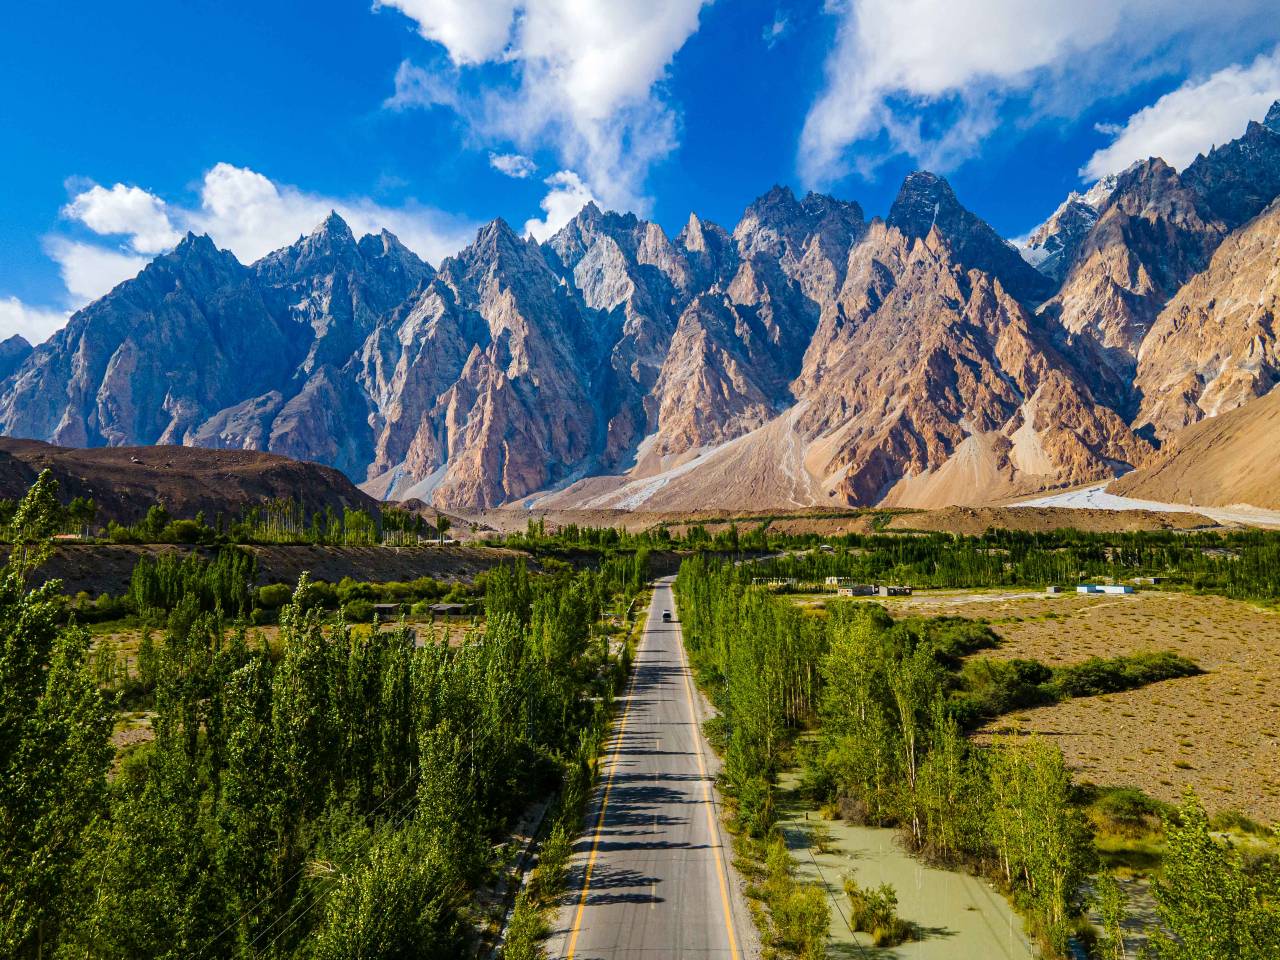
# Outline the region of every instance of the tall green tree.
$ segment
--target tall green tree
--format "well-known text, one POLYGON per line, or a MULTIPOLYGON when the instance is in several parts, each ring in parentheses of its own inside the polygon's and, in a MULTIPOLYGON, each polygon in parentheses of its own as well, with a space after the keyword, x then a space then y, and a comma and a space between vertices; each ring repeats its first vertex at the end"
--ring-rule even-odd
POLYGON ((17 508, 14 523, 14 549, 9 566, 0 572, 0 953, 17 958, 47 956, 66 921, 76 911, 74 873, 90 828, 106 811, 106 773, 112 754, 109 742, 112 721, 89 666, 90 639, 84 629, 60 626, 59 585, 55 580, 29 591, 25 579, 49 551, 49 538, 57 524, 57 484, 46 470, 17 508))

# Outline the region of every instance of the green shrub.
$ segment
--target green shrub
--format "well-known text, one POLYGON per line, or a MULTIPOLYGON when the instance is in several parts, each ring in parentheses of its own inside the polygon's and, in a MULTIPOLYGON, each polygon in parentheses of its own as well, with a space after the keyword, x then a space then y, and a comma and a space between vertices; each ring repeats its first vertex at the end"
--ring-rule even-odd
POLYGON ((183 519, 171 521, 161 532, 160 538, 166 542, 187 544, 210 543, 214 540, 214 531, 196 520, 183 519))
POLYGON ((504 960, 540 960, 545 954, 541 946, 541 940, 548 934, 548 926, 540 908, 529 895, 527 891, 521 891, 517 896, 508 927, 501 955, 504 960))
POLYGON ((1203 671, 1192 661, 1169 651, 1161 651, 1105 659, 1095 657, 1074 666, 1060 668, 1054 671, 1054 684, 1064 695, 1073 697, 1090 696, 1125 691, 1168 679, 1197 675, 1203 671))
POLYGON ((1238 811, 1226 810, 1216 813, 1210 820, 1211 829, 1221 832, 1231 831, 1262 836, 1267 836, 1270 832, 1266 827, 1238 811))
POLYGON ((816 885, 795 885, 771 907, 774 922, 779 937, 803 960, 821 960, 825 957, 830 925, 830 916, 827 898, 822 888, 816 885))
POLYGON ((1046 686, 1054 673, 1051 669, 1038 661, 1025 659, 997 660, 982 658, 964 663, 959 680, 959 690, 952 697, 952 712, 961 726, 971 726, 1013 710, 1051 702, 1056 698, 1053 691, 1046 686))
POLYGON ((277 583, 260 587, 256 592, 256 602, 259 607, 270 610, 278 609, 290 601, 294 589, 285 583, 277 583))
POLYGON ((850 904, 850 924, 856 931, 869 933, 876 948, 896 945, 914 938, 913 926, 896 915, 898 901, 895 889, 888 883, 874 889, 860 887, 853 876, 847 874, 842 883, 850 904))
POLYGON ((342 608, 345 618, 350 622, 367 623, 373 619, 373 604, 369 600, 361 599, 354 599, 345 603, 342 608))
POLYGON ((555 896, 562 889, 567 875, 569 860, 572 854, 573 838, 562 822, 557 822, 541 847, 536 878, 536 897, 541 901, 555 896))

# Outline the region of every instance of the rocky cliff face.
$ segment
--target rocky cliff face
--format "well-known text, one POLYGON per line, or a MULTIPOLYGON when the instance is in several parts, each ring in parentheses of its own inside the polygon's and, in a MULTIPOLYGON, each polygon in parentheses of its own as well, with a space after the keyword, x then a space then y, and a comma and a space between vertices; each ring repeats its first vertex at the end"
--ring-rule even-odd
POLYGON ((1118 177, 1111 175, 1100 180, 1084 193, 1072 192, 1047 220, 1031 232, 1022 243, 1021 251, 1024 259, 1043 274, 1060 284, 1075 261, 1081 246, 1098 220, 1099 211, 1114 191, 1118 177))
POLYGON ((1062 348, 1086 358, 1098 371, 1097 387, 1101 397, 1126 413, 1133 405, 1132 383, 1138 349, 1163 305, 1189 277, 1202 270, 1228 229, 1208 211, 1198 194, 1187 188, 1175 170, 1159 159, 1141 163, 1119 177, 1115 189, 1077 253, 1059 292, 1041 308, 1041 314, 1059 329, 1062 348))
MULTIPOLYGON (((851 252, 847 282, 814 336, 796 391, 807 407, 798 425, 813 447, 809 465, 843 501, 867 503, 885 499, 900 503, 964 502, 972 490, 1005 491, 1109 476, 1112 462, 1138 462, 1148 452, 1116 414, 1096 403, 1085 380, 1034 325, 1030 314, 996 277, 963 261, 958 251, 981 249, 934 223, 923 237, 910 237, 891 224, 874 226, 866 239, 851 252)), ((953 230, 973 229, 956 220, 953 230)))
MULTIPOLYGON (((1060 291, 1041 308, 1041 314, 1060 329, 1059 344, 1098 370, 1097 395, 1127 415, 1135 413, 1140 399, 1133 385, 1138 352, 1163 307, 1189 279, 1206 268, 1215 249, 1229 233, 1262 211, 1280 192, 1280 105, 1277 101, 1263 123, 1251 122, 1243 136, 1196 159, 1181 175, 1158 157, 1135 165, 1106 185, 1107 198, 1095 206, 1099 215, 1066 264, 1060 291)), ((1062 269, 1061 260, 1051 266, 1062 269)))
POLYGON ((476 509, 532 497, 565 505, 785 506, 806 503, 980 503, 1011 494, 1103 478, 1153 456, 1127 422, 1157 440, 1265 392, 1279 377, 1273 336, 1280 216, 1270 204, 1280 187, 1280 104, 1261 122, 1179 173, 1156 158, 1070 198, 1018 250, 961 203, 945 180, 923 171, 907 177, 885 220, 866 221, 858 204, 776 187, 750 204, 731 232, 693 214, 674 239, 653 222, 588 206, 544 245, 518 236, 500 219, 483 227, 470 247, 432 269, 386 232, 357 239, 336 214, 295 243, 246 267, 204 238, 189 236, 137 276, 73 316, 65 329, 36 350, 17 339, 0 344, 0 433, 82 446, 171 444, 273 451, 336 466, 374 495, 476 509))
POLYGON ((33 349, 30 343, 21 335, 15 334, 0 342, 0 383, 12 375, 31 353, 33 349))
POLYGON ((1280 200, 1221 244, 1206 270, 1185 284, 1159 315, 1139 351, 1136 386, 1142 400, 1136 424, 1150 427, 1164 440, 1191 423, 1226 412, 1270 391, 1280 379, 1280 345, 1277 341, 1276 319, 1280 311, 1280 200))

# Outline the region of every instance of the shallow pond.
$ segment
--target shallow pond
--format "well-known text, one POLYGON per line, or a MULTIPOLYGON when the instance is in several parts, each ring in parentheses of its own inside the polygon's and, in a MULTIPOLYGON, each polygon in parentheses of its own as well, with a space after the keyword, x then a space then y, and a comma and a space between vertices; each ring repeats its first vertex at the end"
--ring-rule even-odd
POLYGON ((1004 897, 983 880, 964 873, 930 867, 911 856, 897 844, 893 829, 856 826, 842 821, 823 821, 813 812, 787 809, 780 823, 802 879, 822 883, 828 889, 832 910, 830 957, 917 960, 1031 960, 1038 955, 1023 931, 1023 924, 1004 897), (867 935, 852 933, 847 922, 849 910, 841 879, 850 871, 863 888, 889 882, 897 892, 900 916, 916 925, 921 939, 890 948, 873 948, 867 935), (825 854, 812 848, 812 828, 826 830, 825 854))

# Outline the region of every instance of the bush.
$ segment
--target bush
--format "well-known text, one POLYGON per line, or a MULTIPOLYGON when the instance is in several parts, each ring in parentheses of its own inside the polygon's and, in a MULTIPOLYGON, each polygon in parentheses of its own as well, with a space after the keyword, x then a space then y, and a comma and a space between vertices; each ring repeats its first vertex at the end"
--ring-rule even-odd
POLYGON ((541 847, 538 866, 530 891, 530 896, 539 901, 548 901, 561 891, 567 875, 569 858, 572 856, 573 838, 562 822, 557 822, 541 847))
POLYGON ((166 542, 186 544, 211 543, 214 538, 214 532, 205 525, 194 520, 183 519, 171 521, 162 531, 160 538, 166 542))
POLYGON ((301 605, 305 610, 317 607, 325 609, 334 609, 339 605, 335 589, 332 584, 322 580, 308 581, 308 583, 301 599, 301 605))
POLYGON ((368 582, 356 581, 349 577, 343 577, 337 585, 335 591, 337 599, 345 604, 353 600, 365 600, 372 601, 376 596, 374 588, 368 582))
POLYGON ((106 539, 118 544, 136 544, 142 542, 142 537, 132 529, 124 526, 113 520, 107 523, 104 533, 106 539))
POLYGON ((540 908, 529 895, 527 891, 521 891, 517 896, 508 927, 501 955, 504 960, 539 960, 545 956, 540 943, 549 931, 548 926, 540 908))
POLYGON ((1054 674, 1050 668, 1035 660, 1015 659, 1004 661, 983 658, 965 663, 960 676, 960 691, 953 696, 952 712, 961 726, 972 726, 1012 710, 1050 702, 1057 698, 1046 685, 1054 674))
POLYGON ((1091 816, 1102 833, 1133 839, 1141 838, 1159 829, 1160 818, 1169 812, 1169 807, 1135 788, 1115 788, 1101 792, 1091 804, 1091 816))
POLYGON ((829 931, 830 917, 827 898, 822 888, 816 885, 797 885, 771 907, 774 921, 779 936, 797 955, 805 960, 821 960, 825 957, 829 931))
POLYGON ((260 587, 256 592, 256 605, 270 611, 278 609, 290 601, 294 589, 287 584, 277 583, 260 587))
POLYGON ((894 888, 886 883, 874 889, 861 889, 853 876, 846 876, 843 883, 851 908, 850 924, 856 930, 870 935, 876 948, 896 945, 914 938, 914 928, 896 915, 898 901, 894 888))
POLYGON ((345 603, 342 608, 345 618, 350 622, 367 623, 373 619, 373 604, 369 600, 361 599, 354 599, 345 603))
POLYGON ((1064 695, 1074 697, 1088 696, 1125 691, 1168 679, 1197 675, 1202 672, 1195 662, 1168 651, 1104 659, 1095 657, 1077 665, 1058 669, 1054 673, 1054 684, 1064 695))

